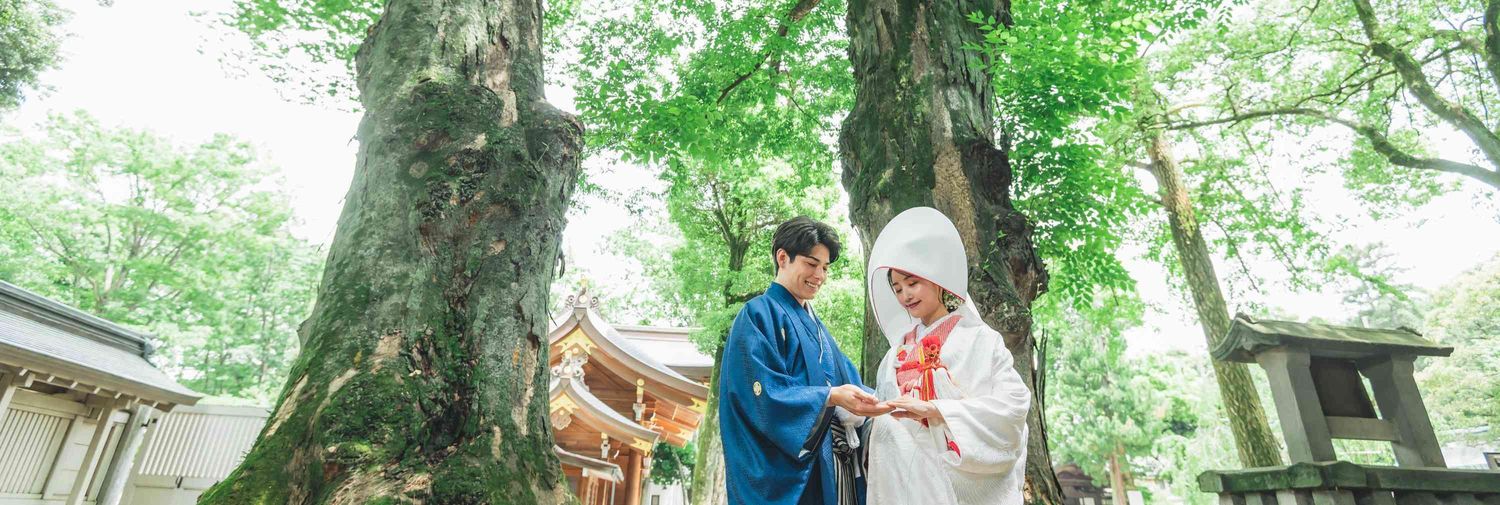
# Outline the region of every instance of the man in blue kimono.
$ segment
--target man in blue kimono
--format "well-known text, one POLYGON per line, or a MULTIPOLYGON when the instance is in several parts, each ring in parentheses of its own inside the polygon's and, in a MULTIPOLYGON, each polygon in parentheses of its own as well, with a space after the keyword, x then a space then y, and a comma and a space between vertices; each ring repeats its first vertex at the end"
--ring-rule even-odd
POLYGON ((776 279, 763 294, 749 301, 734 320, 723 352, 718 388, 720 433, 723 442, 729 503, 759 505, 839 504, 838 481, 846 480, 845 502, 863 502, 863 492, 855 492, 849 471, 836 476, 831 431, 842 431, 839 418, 856 425, 864 417, 886 414, 891 410, 864 387, 853 364, 838 348, 809 303, 827 278, 829 264, 837 259, 841 243, 831 226, 801 216, 780 225, 773 236, 772 254, 777 268, 776 279), (837 406, 847 411, 835 414, 837 406))

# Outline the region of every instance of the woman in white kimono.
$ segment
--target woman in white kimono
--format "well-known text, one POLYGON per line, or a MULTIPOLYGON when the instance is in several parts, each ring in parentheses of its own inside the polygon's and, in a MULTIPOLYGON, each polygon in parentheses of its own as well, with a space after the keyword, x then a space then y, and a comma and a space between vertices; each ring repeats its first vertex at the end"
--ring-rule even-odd
POLYGON ((918 504, 1021 504, 1028 430, 1026 423, 1031 395, 1013 367, 1013 358, 1000 334, 982 322, 967 293, 967 260, 961 239, 954 225, 936 209, 921 207, 902 212, 885 227, 873 246, 868 271, 869 296, 876 319, 892 346, 878 367, 877 396, 897 410, 889 416, 876 417, 868 438, 869 461, 867 479, 869 505, 918 504))

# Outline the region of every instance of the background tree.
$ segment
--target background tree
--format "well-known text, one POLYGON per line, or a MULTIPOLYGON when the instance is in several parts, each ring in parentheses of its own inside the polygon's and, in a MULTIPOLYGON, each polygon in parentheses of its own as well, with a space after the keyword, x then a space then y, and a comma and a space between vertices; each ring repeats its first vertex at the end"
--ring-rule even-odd
MULTIPOLYGON (((1206 338, 1210 347, 1227 336, 1230 326, 1230 315, 1209 250, 1170 144, 1159 131, 1145 133, 1145 149, 1150 161, 1147 168, 1157 182, 1162 205, 1167 215, 1167 225, 1184 278, 1206 338)), ((1241 463, 1247 467, 1266 467, 1281 465, 1280 447, 1270 429, 1264 409, 1247 365, 1214 360, 1212 364, 1229 423, 1236 440, 1241 463)))
MULTIPOLYGON (((1011 158, 1017 174, 1014 190, 1016 206, 1035 219, 1037 252, 1048 261, 1049 293, 1078 313, 1091 310, 1098 292, 1129 293, 1135 285, 1119 260, 1119 248, 1133 221, 1144 219, 1150 201, 1126 168, 1132 158, 1115 147, 1112 126, 1129 122, 1135 112, 1131 104, 1134 82, 1141 78, 1144 52, 1165 36, 1192 28, 1207 18, 1211 5, 1194 2, 1130 2, 1079 5, 1042 3, 1022 5, 1002 20, 971 14, 970 21, 980 25, 985 39, 970 46, 988 57, 1004 139, 1012 143, 1011 158)), ((1277 448, 1247 373, 1240 367, 1239 380, 1224 385, 1237 397, 1250 400, 1232 403, 1228 418, 1240 420, 1234 433, 1246 464, 1253 466, 1278 464, 1277 448)))
MULTIPOLYGON (((1053 295, 1062 294, 1079 310, 1086 310, 1097 287, 1131 290, 1133 284, 1115 257, 1119 241, 1144 225, 1153 256, 1184 282, 1210 342, 1227 330, 1229 314, 1209 250, 1230 258, 1227 278, 1252 289, 1237 291, 1240 306, 1253 306, 1267 294, 1265 277, 1283 277, 1289 287, 1306 286, 1334 275, 1361 276, 1357 270, 1323 262, 1331 254, 1319 221, 1306 212, 1300 189, 1281 190, 1269 179, 1261 152, 1270 138, 1238 132, 1211 139, 1194 130, 1184 130, 1200 155, 1186 165, 1190 183, 1162 168, 1176 161, 1152 111, 1182 109, 1139 98, 1137 89, 1150 89, 1150 78, 1160 74, 1187 84, 1193 77, 1186 69, 1201 58, 1201 50, 1151 49, 1177 46, 1180 40, 1221 35, 1229 11, 1194 2, 1038 6, 1039 27, 1022 26, 1031 16, 1015 13, 1016 26, 1006 27, 975 18, 988 33, 981 48, 991 59, 1001 113, 1016 125, 1014 160, 1019 169, 1017 203, 1037 220, 1039 250, 1048 263, 1053 295), (1141 184, 1125 167, 1144 167, 1157 176, 1156 191, 1166 191, 1160 199, 1145 198, 1141 184), (1155 227, 1150 204, 1167 205, 1172 224, 1155 227), (1248 266, 1258 256, 1284 268, 1283 272, 1251 272, 1248 266), (1213 227, 1207 234, 1198 225, 1213 227)), ((1279 445, 1270 430, 1251 376, 1243 366, 1216 364, 1226 409, 1243 464, 1254 467, 1279 464, 1279 445)), ((1415 202, 1427 189, 1386 199, 1387 204, 1415 202)))
POLYGON ((59 50, 63 37, 59 29, 67 19, 67 13, 50 0, 0 0, 0 113, 20 105, 28 95, 46 89, 39 77, 42 73, 57 66, 61 59, 59 50))
POLYGON ((1084 314, 1051 298, 1038 305, 1036 313, 1045 335, 1048 392, 1047 415, 1055 441, 1053 456, 1060 461, 1073 462, 1090 475, 1107 476, 1117 504, 1126 497, 1131 474, 1151 473, 1150 459, 1163 457, 1159 450, 1169 438, 1192 436, 1200 422, 1189 406, 1191 399, 1180 397, 1185 391, 1171 376, 1178 371, 1154 357, 1127 357, 1123 331, 1139 324, 1143 306, 1139 300, 1109 295, 1084 314))
POLYGON ((576 119, 549 106, 543 93, 542 18, 539 2, 437 2, 389 1, 355 56, 363 110, 356 169, 313 312, 303 327, 304 350, 264 431, 238 468, 199 499, 204 504, 398 502, 465 503, 560 503, 570 497, 554 454, 547 416, 546 295, 555 270, 565 213, 579 178, 582 128, 576 119))
POLYGON ((1456 348, 1449 358, 1425 360, 1418 374, 1426 400, 1431 407, 1436 425, 1445 430, 1449 440, 1494 446, 1500 439, 1500 407, 1493 400, 1500 391, 1500 339, 1495 338, 1500 330, 1500 280, 1500 255, 1458 276, 1455 280, 1432 293, 1432 305, 1425 315, 1425 335, 1439 342, 1456 348))
POLYGON ((650 479, 652 483, 661 486, 686 485, 690 480, 697 452, 691 442, 685 447, 681 448, 659 441, 652 453, 652 465, 650 479))
POLYGON ((0 278, 153 335, 160 351, 153 359, 189 387, 208 394, 264 398, 280 388, 283 375, 298 349, 294 331, 306 312, 320 263, 312 247, 290 235, 289 201, 277 182, 267 177, 268 169, 247 143, 220 134, 197 146, 178 146, 150 132, 103 126, 84 112, 51 116, 38 132, 0 146, 0 178, 13 192, 0 206, 0 278))
MULTIPOLYGON (((662 264, 659 245, 645 244, 635 250, 637 260, 658 265, 648 269, 658 286, 702 329, 696 337, 702 349, 717 358, 729 326, 742 304, 762 292, 775 274, 769 260, 771 231, 782 221, 801 214, 838 222, 830 213, 838 197, 831 177, 833 154, 830 144, 832 117, 848 99, 847 61, 837 49, 839 3, 804 0, 790 6, 770 1, 729 4, 713 1, 605 3, 600 13, 581 18, 582 31, 596 35, 579 41, 580 60, 572 67, 581 115, 592 125, 590 145, 658 170, 667 187, 661 198, 681 240, 662 264)), ((863 261, 847 248, 818 299, 819 312, 846 353, 857 358, 862 319, 850 315, 863 313, 863 261)), ((717 429, 717 367, 710 382, 709 410, 698 431, 699 451, 692 488, 694 503, 715 504, 726 501, 721 446, 717 429)))

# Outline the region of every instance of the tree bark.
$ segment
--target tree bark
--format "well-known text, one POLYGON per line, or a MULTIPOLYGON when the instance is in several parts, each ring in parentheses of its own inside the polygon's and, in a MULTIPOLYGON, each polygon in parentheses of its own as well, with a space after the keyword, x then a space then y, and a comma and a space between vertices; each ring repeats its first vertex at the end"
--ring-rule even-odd
MULTIPOLYGON (((1167 212, 1170 229, 1203 331, 1210 347, 1227 334, 1230 326, 1230 317, 1208 249, 1197 220, 1179 168, 1171 152, 1171 147, 1161 130, 1147 133, 1147 152, 1151 162, 1149 169, 1158 182, 1162 203, 1167 212)), ((1215 375, 1241 463, 1248 468, 1282 465, 1279 445, 1269 426, 1265 412, 1247 366, 1243 364, 1211 360, 1215 375)))
POLYGON ((364 113, 355 173, 329 255, 315 308, 299 332, 305 343, 271 419, 238 469, 202 496, 202 504, 277 503, 561 503, 570 495, 553 452, 547 398, 546 302, 568 206, 580 173, 581 124, 544 102, 540 2, 513 0, 391 0, 359 49, 356 62, 364 113))
MULTIPOLYGON (((983 35, 965 17, 974 11, 1008 20, 1008 3, 972 0, 850 0, 847 21, 850 38, 849 52, 857 84, 855 106, 843 124, 840 140, 843 184, 850 196, 851 219, 861 235, 866 254, 882 227, 900 211, 917 206, 934 206, 952 219, 962 235, 970 262, 970 292, 986 321, 1004 335, 1017 369, 1033 392, 1025 492, 1028 503, 1061 504, 1063 500, 1051 465, 1036 378, 1030 305, 1046 288, 1047 275, 1031 241, 1034 226, 1012 206, 1008 193, 1012 173, 1006 147, 995 145, 992 76, 969 61, 981 56, 964 49, 965 44, 980 45, 983 35)), ((867 311, 863 375, 870 381, 889 346, 867 311)))
POLYGON ((1122 446, 1117 446, 1110 456, 1109 465, 1110 481, 1112 501, 1113 505, 1130 505, 1125 476, 1121 460, 1124 456, 1124 451, 1122 446))
POLYGON ((727 503, 727 485, 722 441, 717 416, 719 400, 717 393, 723 342, 721 342, 716 352, 709 385, 709 395, 706 412, 700 424, 696 438, 698 447, 691 485, 691 497, 689 503, 696 505, 721 505, 727 503))

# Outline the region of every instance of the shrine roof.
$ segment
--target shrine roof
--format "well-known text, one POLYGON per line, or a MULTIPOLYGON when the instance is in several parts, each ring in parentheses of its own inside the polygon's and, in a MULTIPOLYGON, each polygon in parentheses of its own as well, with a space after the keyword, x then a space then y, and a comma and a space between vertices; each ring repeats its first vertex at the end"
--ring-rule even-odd
POLYGON ((564 377, 553 380, 550 385, 549 404, 552 410, 571 409, 568 413, 576 419, 582 419, 585 424, 606 434, 615 439, 630 442, 639 442, 635 446, 649 451, 659 438, 659 434, 618 413, 589 392, 582 380, 564 377), (559 398, 568 398, 567 402, 560 402, 559 398))
MULTIPOLYGON (((595 309, 596 302, 585 294, 568 298, 571 308, 556 325, 549 336, 549 345, 555 345, 577 329, 581 329, 586 336, 606 354, 652 382, 679 392, 683 395, 700 400, 707 399, 707 387, 699 380, 686 376, 671 365, 660 360, 658 356, 686 369, 690 373, 698 374, 696 367, 703 367, 702 358, 692 357, 685 347, 693 344, 680 332, 692 330, 667 330, 645 327, 624 327, 637 338, 631 338, 604 319, 595 309)), ((708 374, 704 373, 700 380, 706 380, 708 374)), ((711 368, 711 357, 707 365, 711 368)))
POLYGON ((163 411, 177 404, 192 405, 200 399, 201 395, 179 384, 149 362, 147 358, 151 352, 146 336, 80 310, 0 280, 0 363, 21 368, 47 381, 67 387, 91 387, 160 403, 163 411))
POLYGON ((1313 356, 1355 359, 1377 355, 1394 354, 1424 356, 1448 356, 1454 348, 1436 344, 1411 328, 1382 329, 1270 320, 1258 320, 1243 314, 1237 314, 1227 335, 1212 346, 1210 353, 1217 360, 1251 363, 1255 362, 1254 355, 1265 349, 1282 346, 1295 346, 1304 348, 1313 356))

